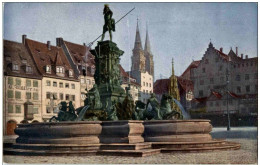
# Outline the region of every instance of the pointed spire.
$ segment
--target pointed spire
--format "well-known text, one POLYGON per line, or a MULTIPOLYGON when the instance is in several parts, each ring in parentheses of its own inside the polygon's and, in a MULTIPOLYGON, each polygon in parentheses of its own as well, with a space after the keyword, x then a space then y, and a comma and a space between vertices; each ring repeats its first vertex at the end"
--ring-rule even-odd
POLYGON ((172 75, 174 75, 174 59, 172 57, 172 75))
POLYGON ((143 50, 141 40, 139 29, 138 22, 138 17, 137 20, 137 24, 136 33, 135 44, 134 49, 140 50, 139 49, 143 50))
POLYGON ((148 28, 147 21, 146 23, 146 35, 145 46, 144 50, 149 53, 151 54, 150 41, 149 42, 148 28))

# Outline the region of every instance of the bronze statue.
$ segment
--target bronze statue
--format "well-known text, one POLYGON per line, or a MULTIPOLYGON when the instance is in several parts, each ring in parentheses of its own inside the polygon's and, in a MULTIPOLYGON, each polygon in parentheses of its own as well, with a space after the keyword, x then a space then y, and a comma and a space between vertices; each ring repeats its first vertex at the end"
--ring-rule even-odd
POLYGON ((105 34, 108 30, 109 31, 110 39, 111 42, 112 40, 112 32, 110 31, 115 31, 115 20, 111 17, 113 16, 113 12, 110 9, 107 3, 106 5, 105 3, 103 12, 104 18, 105 23, 103 27, 103 32, 101 40, 102 41, 104 40, 105 34))
POLYGON ((100 97, 98 89, 96 84, 94 84, 92 89, 88 92, 87 97, 88 103, 86 104, 90 105, 90 109, 100 109, 102 108, 102 104, 100 100, 100 97))
POLYGON ((144 116, 149 116, 153 117, 150 119, 157 120, 161 120, 162 118, 160 114, 160 106, 156 98, 154 93, 151 93, 151 97, 148 100, 146 105, 146 109, 144 113, 145 113, 144 116), (147 109, 149 105, 150 104, 152 108, 151 112, 150 110, 149 112, 148 109, 147 109))

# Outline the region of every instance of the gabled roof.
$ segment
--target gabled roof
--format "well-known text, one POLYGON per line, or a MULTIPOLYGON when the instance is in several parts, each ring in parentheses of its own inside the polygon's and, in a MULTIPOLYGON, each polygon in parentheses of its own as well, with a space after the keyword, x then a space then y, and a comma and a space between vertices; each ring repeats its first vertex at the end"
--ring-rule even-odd
POLYGON ((58 66, 63 66, 64 64, 62 61, 62 60, 60 56, 58 51, 56 54, 56 56, 55 65, 58 66))
POLYGON ((185 79, 181 77, 177 77, 176 75, 177 79, 177 80, 179 84, 183 89, 185 92, 192 91, 194 91, 194 86, 192 81, 190 80, 185 79))
POLYGON ((154 86, 153 90, 155 94, 161 94, 168 93, 169 91, 170 79, 157 79, 155 83, 154 82, 154 86))
POLYGON ((191 70, 193 68, 197 68, 199 66, 200 62, 200 60, 196 61, 193 61, 182 74, 181 76, 182 76, 187 72, 191 70))
POLYGON ((72 69, 66 57, 62 48, 54 46, 50 46, 50 49, 48 49, 47 44, 36 41, 30 39, 26 39, 25 41, 26 45, 34 60, 38 69, 42 75, 50 77, 53 77, 61 79, 66 79, 77 80, 77 79, 74 73, 74 77, 69 77, 69 75, 68 70, 72 69), (63 77, 56 75, 56 71, 55 66, 56 68, 56 62, 60 65, 61 63, 65 70, 65 72, 64 77, 63 77), (51 72, 50 74, 45 72, 47 71, 45 69, 47 65, 51 66, 52 67, 51 72))
POLYGON ((228 55, 227 55, 224 53, 216 49, 215 50, 220 56, 221 57, 225 60, 228 61, 229 59, 228 55))
POLYGON ((41 79, 42 76, 41 75, 37 69, 32 57, 29 53, 24 44, 15 42, 13 41, 4 40, 3 44, 4 64, 4 74, 9 76, 13 76, 30 78, 41 79), (20 67, 19 72, 13 72, 12 69, 12 64, 16 63, 20 67), (26 74, 26 65, 30 66, 32 69, 32 73, 28 74, 27 72, 26 74))

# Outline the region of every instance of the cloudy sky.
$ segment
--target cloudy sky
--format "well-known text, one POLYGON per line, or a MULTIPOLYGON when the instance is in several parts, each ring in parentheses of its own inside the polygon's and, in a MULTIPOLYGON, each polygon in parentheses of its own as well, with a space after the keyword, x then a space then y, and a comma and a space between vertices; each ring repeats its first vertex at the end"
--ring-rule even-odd
MULTIPOLYGON (((129 70, 131 66, 131 58, 135 37, 137 18, 138 16, 142 42, 144 46, 147 23, 152 52, 154 54, 155 70, 155 79, 168 77, 171 73, 171 58, 174 58, 175 70, 175 75, 180 75, 192 61, 201 59, 206 50, 211 39, 214 47, 218 49, 223 46, 223 52, 228 53, 232 46, 234 51, 237 46, 239 53, 248 54, 250 58, 257 56, 257 3, 109 3, 110 7, 114 14, 113 17, 117 20, 135 6, 135 10, 116 25, 116 31, 113 35, 113 41, 117 43, 118 47, 125 52, 121 59, 121 63, 125 70, 129 70)), ((65 40, 80 44, 91 42, 101 34, 104 21, 102 12, 104 3, 4 3, 4 39, 20 42, 24 33, 28 38, 46 43, 48 39, 52 45, 56 45, 56 38, 61 36, 65 40)), ((105 38, 108 39, 108 33, 105 38)))

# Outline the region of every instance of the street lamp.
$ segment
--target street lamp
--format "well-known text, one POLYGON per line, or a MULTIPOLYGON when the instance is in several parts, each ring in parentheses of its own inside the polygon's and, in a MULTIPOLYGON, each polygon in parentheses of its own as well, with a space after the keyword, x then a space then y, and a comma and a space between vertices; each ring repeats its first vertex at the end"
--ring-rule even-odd
POLYGON ((227 131, 230 131, 230 116, 228 104, 229 104, 229 95, 228 91, 229 77, 229 62, 230 62, 228 58, 226 73, 226 89, 227 101, 226 106, 227 104, 227 116, 228 118, 227 131))

